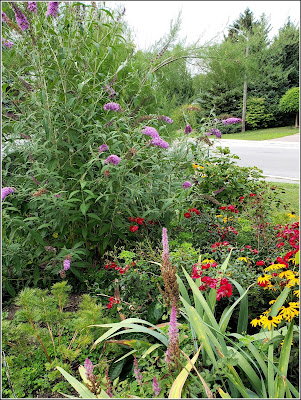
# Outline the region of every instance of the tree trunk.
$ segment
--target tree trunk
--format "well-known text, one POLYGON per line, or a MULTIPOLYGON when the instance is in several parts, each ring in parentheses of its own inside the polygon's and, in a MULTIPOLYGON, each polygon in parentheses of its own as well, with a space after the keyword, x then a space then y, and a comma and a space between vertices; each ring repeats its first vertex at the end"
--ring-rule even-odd
POLYGON ((298 128, 299 127, 298 122, 298 113, 296 113, 295 126, 295 128, 298 128))
MULTIPOLYGON (((242 119, 242 132, 245 132, 245 128, 246 112, 247 94, 247 75, 245 72, 244 81, 243 96, 243 100, 242 119)), ((249 49, 248 36, 247 36, 246 57, 246 58, 248 57, 249 49)))

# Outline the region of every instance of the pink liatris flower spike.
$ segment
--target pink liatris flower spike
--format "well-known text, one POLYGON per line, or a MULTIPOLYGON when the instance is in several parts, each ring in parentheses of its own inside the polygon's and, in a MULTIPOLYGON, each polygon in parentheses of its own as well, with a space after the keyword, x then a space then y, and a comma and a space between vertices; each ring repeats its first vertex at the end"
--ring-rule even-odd
POLYGON ((93 371, 94 367, 92 363, 89 358, 86 358, 84 363, 85 373, 86 371, 86 376, 88 379, 93 376, 93 371))
POLYGON ((139 367, 138 369, 138 364, 136 356, 134 356, 134 373, 136 380, 139 383, 137 384, 142 384, 142 381, 143 377, 141 373, 139 367))
POLYGON ((153 379, 153 389, 156 396, 158 396, 161 390, 161 388, 160 388, 157 380, 155 376, 153 379))
POLYGON ((167 229, 163 227, 162 232, 162 236, 163 252, 162 256, 163 260, 163 262, 167 262, 169 259, 169 246, 168 242, 167 229))

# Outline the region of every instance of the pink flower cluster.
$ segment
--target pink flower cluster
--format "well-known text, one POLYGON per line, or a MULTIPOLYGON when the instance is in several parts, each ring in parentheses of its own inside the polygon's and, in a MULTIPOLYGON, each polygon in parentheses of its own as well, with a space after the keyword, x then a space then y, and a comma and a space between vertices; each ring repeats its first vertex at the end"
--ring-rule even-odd
POLYGON ((114 298, 116 297, 110 297, 109 300, 109 304, 107 304, 107 308, 109 309, 112 308, 113 304, 118 304, 121 302, 118 300, 114 298))
POLYGON ((169 144, 161 138, 159 134, 156 129, 152 127, 146 126, 142 131, 143 134, 148 135, 152 137, 151 144, 153 144, 153 145, 167 149, 169 146, 169 144))

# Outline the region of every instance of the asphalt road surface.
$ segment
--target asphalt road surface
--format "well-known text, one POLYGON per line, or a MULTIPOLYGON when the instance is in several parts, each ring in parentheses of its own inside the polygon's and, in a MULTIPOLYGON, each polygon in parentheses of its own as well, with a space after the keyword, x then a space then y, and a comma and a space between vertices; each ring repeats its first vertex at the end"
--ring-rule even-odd
POLYGON ((256 167, 260 168, 268 181, 295 183, 299 183, 300 179, 300 143, 298 135, 292 135, 296 137, 292 139, 283 138, 261 141, 235 140, 227 139, 215 141, 215 146, 229 147, 231 153, 239 156, 241 158, 237 162, 238 166, 256 167))

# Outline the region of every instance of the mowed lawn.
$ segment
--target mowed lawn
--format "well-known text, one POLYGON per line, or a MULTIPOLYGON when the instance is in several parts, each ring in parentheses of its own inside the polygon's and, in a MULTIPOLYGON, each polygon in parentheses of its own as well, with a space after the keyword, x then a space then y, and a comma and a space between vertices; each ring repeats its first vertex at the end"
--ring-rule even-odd
POLYGON ((298 184, 285 183, 273 182, 269 182, 272 186, 276 186, 279 188, 283 188, 284 193, 280 193, 281 200, 285 203, 287 204, 287 213, 295 213, 296 216, 299 216, 300 202, 300 185, 298 184))
POLYGON ((222 140, 232 139, 243 140, 254 140, 258 141, 263 140, 268 140, 276 138, 280 138, 286 136, 293 135, 299 132, 299 128, 295 128, 292 126, 285 127, 270 128, 253 131, 247 131, 243 133, 227 134, 222 134, 222 140))

